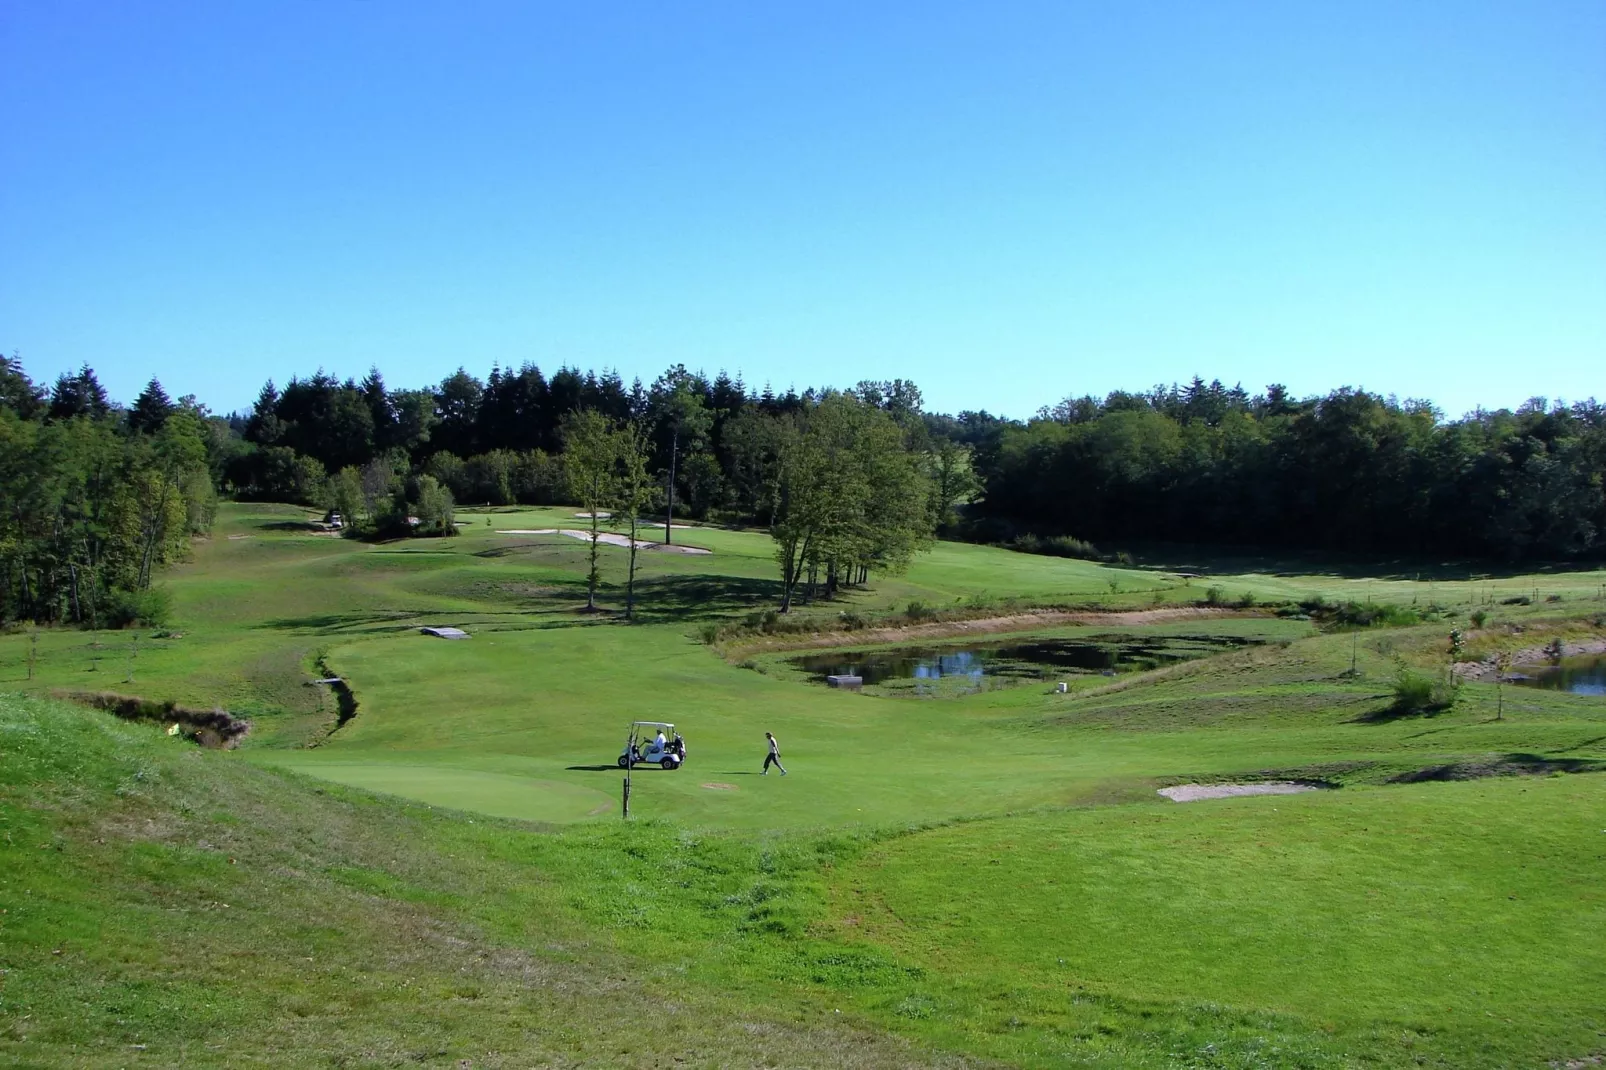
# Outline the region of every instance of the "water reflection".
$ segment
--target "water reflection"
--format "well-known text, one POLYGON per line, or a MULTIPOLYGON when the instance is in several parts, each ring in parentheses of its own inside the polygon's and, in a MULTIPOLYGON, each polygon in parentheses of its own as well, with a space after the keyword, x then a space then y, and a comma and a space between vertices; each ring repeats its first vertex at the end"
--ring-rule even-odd
POLYGON ((1526 678, 1516 681, 1525 685, 1580 694, 1601 696, 1606 695, 1606 656, 1588 656, 1563 659, 1559 665, 1545 668, 1523 668, 1526 678))
POLYGON ((833 651, 794 658, 792 663, 820 680, 833 675, 860 676, 867 687, 901 681, 970 683, 979 685, 984 678, 1020 681, 1077 674, 1137 671, 1212 654, 1228 648, 1259 642, 1253 639, 1216 636, 1141 637, 1106 635, 1075 639, 1014 640, 958 646, 903 648, 875 651, 833 651))

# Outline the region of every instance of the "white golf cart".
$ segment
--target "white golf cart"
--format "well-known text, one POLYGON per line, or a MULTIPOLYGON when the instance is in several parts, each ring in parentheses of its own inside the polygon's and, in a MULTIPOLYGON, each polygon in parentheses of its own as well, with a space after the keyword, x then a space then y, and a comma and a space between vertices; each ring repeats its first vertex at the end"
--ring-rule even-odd
POLYGON ((618 767, 623 768, 644 764, 656 764, 666 771, 673 771, 683 764, 686 754, 685 742, 672 723, 643 721, 632 722, 625 747, 618 759, 618 767))

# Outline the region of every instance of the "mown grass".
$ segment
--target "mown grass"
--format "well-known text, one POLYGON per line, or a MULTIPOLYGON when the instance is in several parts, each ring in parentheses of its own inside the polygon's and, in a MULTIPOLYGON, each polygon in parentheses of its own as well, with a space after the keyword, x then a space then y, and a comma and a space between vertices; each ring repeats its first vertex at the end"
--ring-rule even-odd
MULTIPOLYGON (((1473 783, 1415 783, 1491 774, 1584 772, 1606 764, 1606 704, 1595 698, 1504 687, 1469 682, 1447 710, 1391 713, 1398 670, 1442 671, 1450 629, 1489 599, 1471 582, 1461 603, 1447 583, 1340 573, 1211 576, 1229 595, 1443 603, 1432 624, 1336 634, 1265 616, 1141 625, 1152 634, 1254 634, 1274 642, 1127 677, 1074 679, 1068 695, 1029 685, 948 700, 844 694, 798 680, 772 652, 732 665, 696 638, 702 622, 737 619, 774 597, 774 563, 763 535, 706 528, 675 533, 712 556, 643 553, 641 623, 582 613, 584 544, 558 536, 499 536, 494 528, 579 526, 566 509, 474 514, 461 537, 370 546, 284 528, 302 513, 281 506, 225 506, 217 534, 171 577, 178 638, 46 630, 29 680, 27 634, 0 635, 0 689, 113 690, 246 715, 256 726, 237 754, 200 753, 149 729, 31 699, 0 698, 1 1058, 27 1065, 455 1065, 668 1065, 891 1065, 974 1058, 1024 1065, 1511 1065, 1599 1054, 1601 908, 1603 777, 1502 775, 1473 783), (621 735, 636 717, 680 723, 692 750, 681 772, 639 771, 630 825, 617 821, 621 735), (1266 778, 1321 779, 1340 791, 1176 806, 1154 796, 1161 784, 1266 778), (336 698, 306 680, 329 671, 349 681, 358 715, 336 731, 336 698), (779 735, 791 776, 757 777, 766 728, 779 735), (660 1016, 667 1005, 681 1026, 665 1037, 618 1022, 660 1016), (417 634, 421 623, 465 626, 475 638, 451 644, 417 634)), ((944 543, 907 573, 803 610, 834 631, 841 612, 906 617, 906 606, 1198 604, 1206 581, 944 543)), ((1474 652, 1601 635, 1596 572, 1538 576, 1562 602, 1497 606, 1463 641, 1474 652)), ((624 553, 605 549, 604 606, 618 608, 624 553)))

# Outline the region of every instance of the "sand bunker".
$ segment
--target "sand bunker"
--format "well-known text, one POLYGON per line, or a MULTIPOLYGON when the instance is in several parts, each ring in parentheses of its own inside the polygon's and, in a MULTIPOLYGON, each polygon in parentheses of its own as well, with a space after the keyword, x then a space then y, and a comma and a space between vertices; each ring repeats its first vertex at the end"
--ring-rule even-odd
POLYGON ((1260 782, 1243 784, 1188 784, 1159 789, 1157 793, 1177 802, 1189 802, 1208 799, 1255 795, 1286 795, 1321 790, 1313 785, 1290 782, 1260 782))
MULTIPOLYGON (((543 535, 558 534, 581 540, 588 540, 592 537, 589 531, 573 529, 499 529, 497 534, 524 535, 543 535)), ((712 551, 704 548, 680 545, 666 545, 658 542, 638 539, 635 543, 637 549, 686 554, 702 555, 711 554, 712 551)), ((628 547, 631 541, 627 535, 607 532, 599 532, 597 537, 599 542, 622 547, 628 547)))

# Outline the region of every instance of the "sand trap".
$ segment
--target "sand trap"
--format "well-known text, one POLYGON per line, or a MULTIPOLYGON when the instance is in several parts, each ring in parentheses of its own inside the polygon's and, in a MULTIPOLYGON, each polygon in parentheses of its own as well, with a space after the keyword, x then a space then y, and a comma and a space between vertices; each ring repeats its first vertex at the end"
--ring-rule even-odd
POLYGON ((1219 798, 1256 795, 1286 795, 1321 790, 1312 785, 1289 782, 1262 782, 1243 784, 1214 784, 1210 785, 1188 784, 1159 789, 1157 793, 1177 802, 1187 802, 1219 798))
POLYGON ((739 790, 737 786, 732 784, 720 782, 705 782, 700 785, 703 789, 718 791, 735 791, 739 790))
POLYGON ((251 537, 249 534, 232 534, 226 537, 231 541, 247 539, 251 537))
MULTIPOLYGON (((592 534, 588 531, 573 529, 499 529, 497 534, 524 535, 543 535, 558 534, 577 539, 589 541, 592 534)), ((638 539, 635 544, 638 550, 647 550, 698 555, 711 554, 712 551, 704 548, 680 545, 665 545, 659 542, 638 539)), ((623 534, 600 532, 597 537, 599 542, 627 548, 630 544, 630 538, 623 534)))

